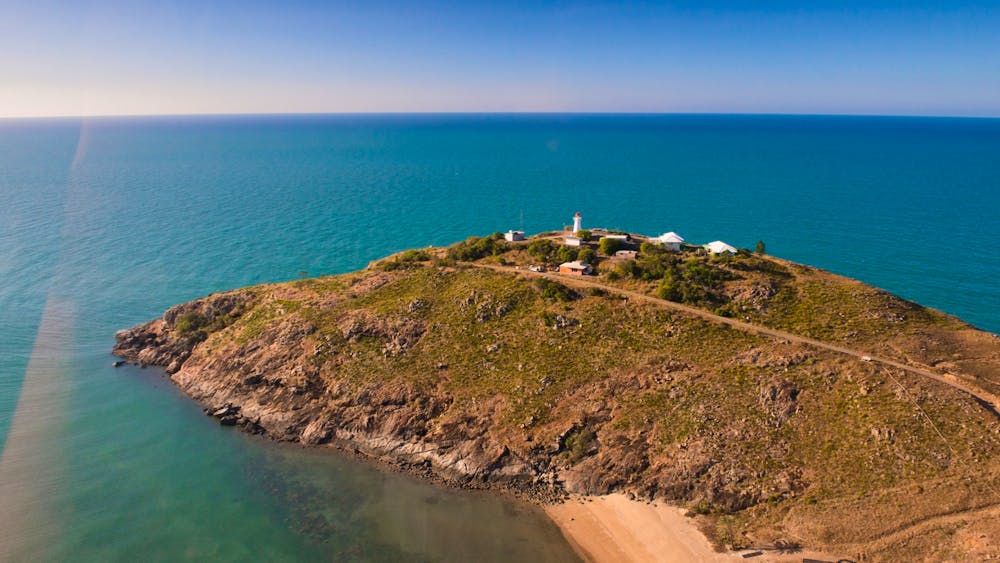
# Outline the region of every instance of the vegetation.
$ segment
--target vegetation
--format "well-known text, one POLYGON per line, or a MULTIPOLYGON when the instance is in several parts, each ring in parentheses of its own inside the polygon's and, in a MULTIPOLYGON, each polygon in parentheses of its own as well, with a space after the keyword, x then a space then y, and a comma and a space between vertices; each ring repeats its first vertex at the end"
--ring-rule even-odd
POLYGON ((390 271, 414 267, 417 263, 431 260, 432 258, 429 252, 425 250, 410 249, 396 255, 389 259, 380 261, 376 267, 384 271, 390 271))
POLYGON ((605 237, 600 239, 598 246, 600 253, 606 256, 614 256, 615 252, 622 249, 625 243, 620 239, 605 237))
POLYGON ((175 319, 174 329, 180 337, 193 342, 200 342, 205 340, 208 336, 229 326, 240 316, 242 310, 237 310, 228 314, 215 316, 196 311, 189 311, 181 314, 175 319))
POLYGON ((447 252, 447 257, 454 260, 465 261, 474 261, 489 256, 498 256, 510 250, 510 246, 503 239, 503 234, 498 232, 488 237, 471 237, 465 241, 456 244, 450 247, 447 252))
POLYGON ((534 280, 534 284, 544 298, 566 302, 579 298, 578 294, 564 285, 544 278, 538 278, 534 280))
POLYGON ((555 255, 559 247, 550 240, 546 239, 534 239, 529 244, 526 251, 532 256, 543 262, 555 262, 555 255))
POLYGON ((713 267, 696 258, 690 258, 682 262, 674 262, 665 270, 657 291, 657 295, 666 300, 695 305, 704 305, 721 304, 726 300, 721 293, 722 283, 733 278, 733 273, 718 267, 713 267))
POLYGON ((183 314, 179 316, 176 322, 175 329, 182 337, 191 337, 198 333, 207 323, 205 317, 198 313, 192 311, 183 314))
POLYGON ((766 254, 766 248, 765 244, 762 240, 758 240, 755 246, 755 252, 758 254, 766 254))

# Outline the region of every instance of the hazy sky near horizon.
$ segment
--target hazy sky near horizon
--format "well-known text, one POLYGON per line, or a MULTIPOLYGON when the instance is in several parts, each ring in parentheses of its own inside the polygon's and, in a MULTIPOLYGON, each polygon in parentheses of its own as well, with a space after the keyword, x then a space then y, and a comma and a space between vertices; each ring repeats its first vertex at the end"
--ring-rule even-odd
POLYGON ((833 113, 1000 116, 1000 1, 892 1, 566 2, 387 1, 139 0, 0 0, 0 116, 100 115, 218 113, 488 111, 833 113))

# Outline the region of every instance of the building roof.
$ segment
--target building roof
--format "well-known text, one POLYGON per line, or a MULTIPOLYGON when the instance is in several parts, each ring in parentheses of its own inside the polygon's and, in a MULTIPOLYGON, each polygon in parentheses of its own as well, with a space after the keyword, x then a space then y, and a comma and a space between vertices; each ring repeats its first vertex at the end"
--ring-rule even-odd
POLYGON ((715 254, 724 253, 724 252, 735 253, 739 251, 736 248, 728 244, 721 241, 714 241, 703 246, 711 253, 715 254))
POLYGON ((681 243, 685 242, 681 236, 674 232, 668 232, 659 236, 657 240, 662 243, 681 243))
POLYGON ((560 268, 566 268, 576 270, 585 270, 590 269, 590 265, 586 263, 578 261, 565 262, 560 264, 560 268))

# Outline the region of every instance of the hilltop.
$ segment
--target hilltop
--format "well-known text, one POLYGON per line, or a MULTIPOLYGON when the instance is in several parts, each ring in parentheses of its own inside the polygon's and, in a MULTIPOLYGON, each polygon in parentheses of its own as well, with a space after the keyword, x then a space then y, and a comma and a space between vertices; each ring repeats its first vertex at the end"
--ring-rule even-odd
POLYGON ((687 507, 718 546, 802 545, 850 556, 964 558, 996 553, 1000 521, 1000 424, 995 407, 1000 385, 1000 340, 957 319, 829 272, 746 251, 715 256, 693 246, 673 253, 635 235, 620 243, 566 248, 553 233, 512 243, 499 236, 473 238, 450 247, 407 251, 376 262, 361 272, 233 290, 172 307, 160 318, 118 334, 115 353, 131 361, 163 366, 177 385, 222 421, 272 438, 311 445, 331 444, 461 486, 508 489, 549 503, 567 494, 627 493, 637 498, 667 500, 687 507), (549 272, 561 262, 582 259, 595 265, 596 276, 572 276, 549 272), (623 247, 638 254, 614 257, 623 247))

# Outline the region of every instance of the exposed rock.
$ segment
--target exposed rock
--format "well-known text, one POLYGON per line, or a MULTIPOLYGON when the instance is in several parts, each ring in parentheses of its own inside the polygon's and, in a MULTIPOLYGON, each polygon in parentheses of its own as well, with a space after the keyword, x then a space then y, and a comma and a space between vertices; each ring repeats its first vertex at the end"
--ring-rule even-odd
POLYGON ((797 409, 797 400, 799 391, 792 382, 782 378, 775 378, 764 385, 761 389, 759 396, 759 405, 768 412, 775 425, 782 425, 797 409))
POLYGON ((561 314, 554 315, 553 324, 553 329, 559 330, 577 325, 579 324, 579 320, 565 316, 561 314))

